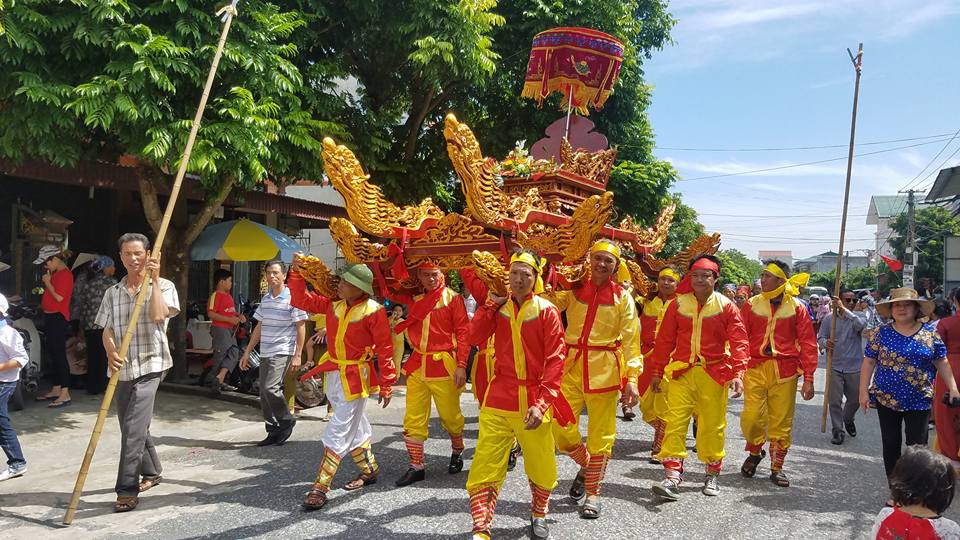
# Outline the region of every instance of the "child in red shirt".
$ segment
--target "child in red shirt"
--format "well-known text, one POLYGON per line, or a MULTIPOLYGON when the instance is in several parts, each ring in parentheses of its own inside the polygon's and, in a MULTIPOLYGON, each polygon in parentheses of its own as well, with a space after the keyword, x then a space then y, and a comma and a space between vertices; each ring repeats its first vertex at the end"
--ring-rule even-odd
POLYGON ((880 540, 906 539, 919 540, 960 539, 960 526, 955 522, 941 515, 952 503, 955 489, 955 473, 951 464, 945 457, 934 453, 921 446, 911 446, 899 459, 890 477, 891 502, 894 504, 883 509, 877 517, 871 537, 880 540))
POLYGON ((211 332, 213 351, 213 366, 210 371, 215 376, 208 380, 207 384, 215 394, 223 390, 236 390, 225 383, 225 378, 238 365, 240 353, 235 336, 235 329, 237 325, 245 322, 245 316, 236 313, 234 301, 230 293, 232 286, 232 273, 228 270, 220 268, 214 274, 215 290, 210 296, 207 307, 208 315, 212 321, 211 332))

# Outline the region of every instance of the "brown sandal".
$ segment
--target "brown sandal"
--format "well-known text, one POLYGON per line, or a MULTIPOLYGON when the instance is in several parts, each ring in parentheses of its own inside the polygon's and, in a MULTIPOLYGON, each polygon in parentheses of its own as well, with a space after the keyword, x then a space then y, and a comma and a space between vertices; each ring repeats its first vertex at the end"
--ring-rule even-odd
POLYGON ((314 488, 308 493, 302 505, 305 510, 311 511, 320 509, 326 505, 328 501, 326 494, 324 491, 314 488))
POLYGON ((119 496, 116 501, 114 507, 114 512, 120 513, 123 512, 127 512, 135 509, 138 505, 139 501, 138 497, 134 496, 119 496))
POLYGON ((361 475, 344 485, 344 490, 349 491, 357 490, 369 485, 375 484, 377 481, 377 475, 369 476, 361 475))
POLYGON ((141 493, 146 491, 160 484, 162 480, 162 476, 158 475, 153 477, 144 477, 139 484, 138 488, 141 493))
POLYGON ((780 487, 789 487, 790 485, 789 479, 787 477, 782 471, 772 471, 770 477, 771 481, 776 485, 780 487))

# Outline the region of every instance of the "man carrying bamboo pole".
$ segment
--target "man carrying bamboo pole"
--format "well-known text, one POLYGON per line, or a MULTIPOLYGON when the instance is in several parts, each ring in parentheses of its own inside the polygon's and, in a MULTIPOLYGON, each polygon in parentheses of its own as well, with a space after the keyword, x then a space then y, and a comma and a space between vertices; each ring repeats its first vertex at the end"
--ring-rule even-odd
POLYGON ((806 273, 790 276, 789 266, 780 260, 765 261, 765 267, 761 275, 761 294, 752 297, 744 307, 743 314, 750 344, 750 358, 744 378, 745 395, 741 426, 749 454, 741 468, 742 476, 753 477, 764 454, 763 445, 769 440, 771 461, 771 480, 776 486, 789 487, 789 480, 782 470, 785 458, 791 443, 798 375, 803 373, 802 398, 809 401, 814 395, 813 381, 818 361, 818 349, 812 323, 806 306, 795 298, 810 277, 806 273))
POLYGON ((167 321, 178 314, 180 309, 176 288, 172 282, 159 277, 159 257, 150 257, 150 242, 143 234, 126 233, 118 241, 121 261, 129 274, 118 283, 106 290, 95 323, 103 328, 103 343, 112 371, 120 371, 116 389, 118 418, 121 431, 121 452, 116 486, 117 500, 114 506, 115 512, 125 512, 135 509, 139 503, 138 494, 160 484, 162 468, 149 431, 157 389, 165 373, 173 364, 166 333, 167 321), (118 353, 120 336, 124 335, 141 286, 148 272, 151 283, 144 306, 145 315, 138 320, 126 358, 118 353))

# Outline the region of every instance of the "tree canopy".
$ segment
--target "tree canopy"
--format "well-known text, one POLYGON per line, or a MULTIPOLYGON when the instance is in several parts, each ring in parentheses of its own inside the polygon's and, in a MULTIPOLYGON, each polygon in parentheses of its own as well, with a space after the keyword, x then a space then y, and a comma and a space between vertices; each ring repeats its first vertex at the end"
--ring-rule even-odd
POLYGON ((755 279, 759 278, 762 268, 760 262, 749 258, 744 254, 738 250, 734 249, 719 250, 716 256, 721 260, 720 276, 718 280, 719 284, 724 285, 728 283, 732 283, 736 285, 751 285, 755 279))
MULTIPOLYGON (((947 209, 940 207, 925 207, 915 211, 915 228, 917 240, 918 263, 914 273, 915 282, 921 278, 930 278, 933 284, 943 284, 943 256, 946 236, 954 236, 960 234, 960 220, 947 209)), ((889 227, 899 235, 889 240, 895 256, 906 264, 911 263, 906 254, 908 231, 908 224, 907 213, 896 216, 891 222, 889 227)))

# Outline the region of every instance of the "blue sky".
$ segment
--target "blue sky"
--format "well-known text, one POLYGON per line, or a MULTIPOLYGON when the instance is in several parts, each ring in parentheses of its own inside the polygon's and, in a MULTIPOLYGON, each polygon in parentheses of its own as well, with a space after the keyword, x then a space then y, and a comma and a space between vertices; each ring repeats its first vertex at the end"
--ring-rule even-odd
MULTIPOLYGON (((858 143, 949 134, 945 137, 857 147, 858 154, 920 143, 930 143, 855 159, 847 232, 847 249, 872 248, 875 227, 864 224, 869 200, 872 194, 893 194, 916 177, 960 126, 960 0, 833 0, 829 1, 683 0, 670 2, 670 10, 679 21, 673 31, 674 43, 645 63, 646 79, 655 89, 650 115, 657 138, 657 157, 671 160, 684 178, 674 187, 699 214, 706 229, 723 233, 723 248, 736 248, 755 258, 758 250, 790 249, 797 259, 837 248, 846 159, 805 167, 701 180, 694 178, 753 170, 846 156, 855 72, 845 51, 865 42, 857 133, 858 143), (670 150, 665 148, 776 148, 842 144, 842 148, 794 151, 720 152, 670 150), (763 217, 777 215, 801 216, 776 220, 763 217)), ((920 181, 960 146, 958 136, 913 186, 930 186, 936 174, 920 181)), ((960 165, 960 152, 944 165, 960 165)))

